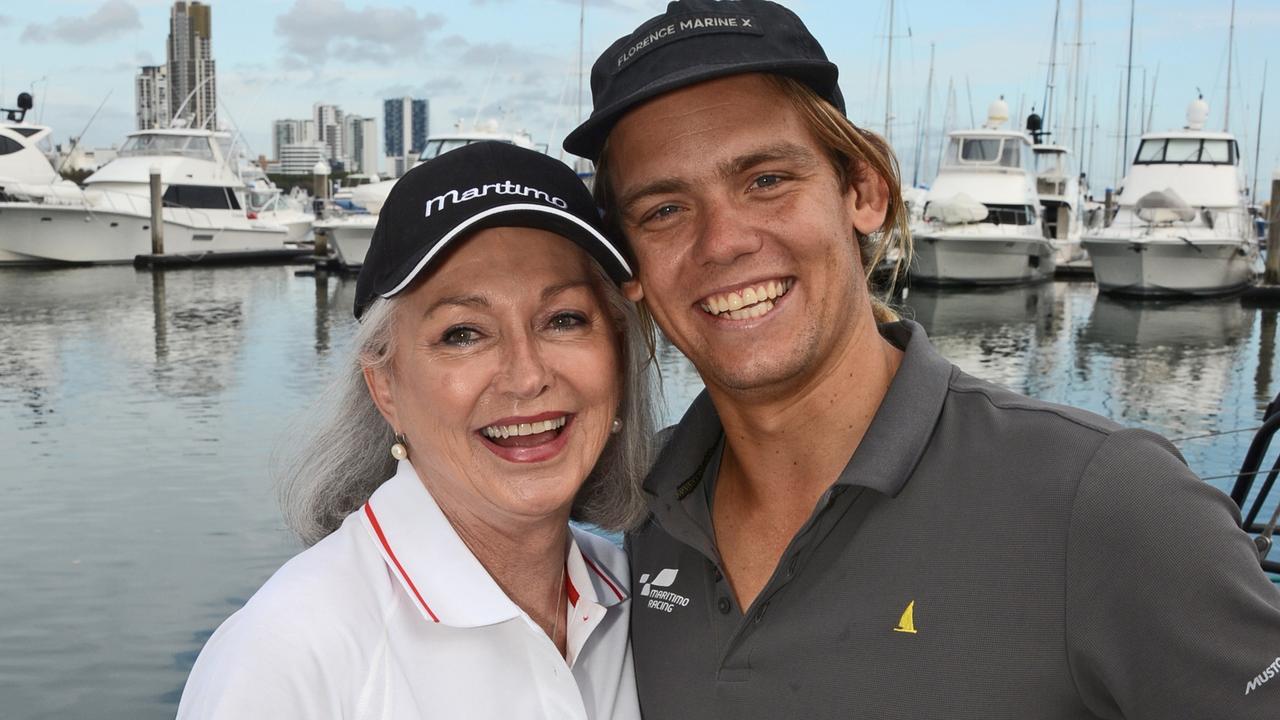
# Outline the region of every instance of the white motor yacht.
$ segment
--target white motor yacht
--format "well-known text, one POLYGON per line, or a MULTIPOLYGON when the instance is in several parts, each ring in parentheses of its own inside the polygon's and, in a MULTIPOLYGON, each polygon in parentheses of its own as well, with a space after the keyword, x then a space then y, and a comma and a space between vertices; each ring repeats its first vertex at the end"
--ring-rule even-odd
MULTIPOLYGON (((368 250, 381 208, 397 180, 394 179, 357 186, 351 190, 351 203, 367 211, 362 213, 337 214, 315 222, 313 228, 318 233, 324 233, 342 266, 349 269, 361 268, 368 250)), ((510 143, 521 147, 534 148, 532 138, 525 132, 502 133, 489 126, 469 132, 456 131, 452 133, 430 136, 414 167, 443 153, 478 141, 496 141, 510 143)))
POLYGON ((1044 231, 1054 248, 1056 264, 1060 265, 1084 258, 1085 254, 1081 242, 1083 231, 1083 196, 1081 192, 1080 181, 1069 149, 1060 145, 1036 142, 1033 146, 1036 173, 1037 193, 1041 203, 1044 231))
POLYGON ((1204 130, 1209 106, 1200 98, 1189 105, 1186 129, 1144 134, 1128 173, 1117 194, 1119 206, 1101 228, 1090 231, 1083 239, 1100 290, 1107 293, 1140 296, 1214 295, 1236 291, 1252 282, 1259 264, 1259 251, 1244 201, 1244 189, 1238 144, 1230 133, 1204 130))
POLYGON ((1001 128, 1008 120, 1008 108, 1002 99, 991 104, 984 128, 948 133, 948 144, 939 172, 927 195, 922 220, 913 230, 915 256, 910 271, 913 279, 928 284, 1010 284, 1044 280, 1052 277, 1055 266, 1055 248, 1043 231, 1031 140, 1025 133, 1001 128))
MULTIPOLYGON (((62 178, 49 160, 54 154, 51 141, 52 130, 47 126, 26 122, 26 113, 33 107, 30 94, 20 93, 16 109, 0 109, 6 116, 0 123, 0 206, 13 202, 38 201, 48 197, 59 198, 74 198, 81 192, 76 184, 62 178)), ((0 265, 23 264, 24 258, 14 253, 0 250, 0 265)))
POLYGON ((48 197, 38 200, 0 204, 0 249, 28 262, 59 263, 126 263, 151 251, 150 170, 160 169, 163 196, 164 246, 166 254, 248 253, 281 250, 290 231, 283 225, 263 220, 248 210, 244 185, 230 156, 232 141, 230 133, 188 128, 166 128, 131 133, 115 158, 85 180, 85 189, 74 197, 48 197))

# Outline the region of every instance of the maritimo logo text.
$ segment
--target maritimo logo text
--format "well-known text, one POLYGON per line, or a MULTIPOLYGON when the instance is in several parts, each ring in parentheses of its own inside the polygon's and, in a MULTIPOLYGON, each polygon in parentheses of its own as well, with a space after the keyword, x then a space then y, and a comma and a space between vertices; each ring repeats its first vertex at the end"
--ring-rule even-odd
POLYGON ((647 598, 647 607, 669 613, 673 611, 675 606, 685 607, 690 603, 688 598, 668 590, 656 589, 669 587, 674 583, 679 570, 668 568, 661 570, 651 581, 648 573, 642 574, 639 581, 642 585, 640 595, 647 598))

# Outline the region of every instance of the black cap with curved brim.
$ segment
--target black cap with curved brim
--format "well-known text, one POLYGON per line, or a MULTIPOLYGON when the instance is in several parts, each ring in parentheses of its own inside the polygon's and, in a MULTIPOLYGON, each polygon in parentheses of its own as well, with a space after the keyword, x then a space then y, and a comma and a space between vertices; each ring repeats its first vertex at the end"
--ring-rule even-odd
POLYGON ((586 186, 574 171, 563 163, 542 153, 501 142, 481 141, 445 153, 409 171, 393 187, 382 209, 356 284, 355 315, 358 320, 374 299, 394 297, 432 269, 445 250, 482 229, 500 227, 526 227, 554 232, 582 247, 619 285, 633 276, 628 249, 622 240, 610 240, 602 231, 599 213, 586 186))
POLYGON ((844 100, 838 86, 838 70, 800 19, 787 8, 767 0, 679 0, 669 3, 667 10, 611 45, 593 65, 591 77, 594 110, 589 118, 564 139, 565 151, 596 161, 610 131, 623 114, 637 105, 667 92, 716 78, 745 73, 774 73, 800 80, 844 114, 844 100))

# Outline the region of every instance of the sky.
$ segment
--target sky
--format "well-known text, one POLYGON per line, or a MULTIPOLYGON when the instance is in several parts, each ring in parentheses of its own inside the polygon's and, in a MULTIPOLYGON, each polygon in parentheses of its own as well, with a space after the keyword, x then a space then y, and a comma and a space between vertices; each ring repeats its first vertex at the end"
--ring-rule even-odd
MULTIPOLYGON (((314 102, 339 104, 345 112, 375 117, 382 134, 382 99, 406 95, 430 99, 430 130, 446 132, 459 123, 496 120, 503 129, 528 131, 556 155, 565 134, 590 110, 589 79, 582 78, 582 109, 579 113, 579 0, 210 0, 221 124, 237 126, 254 154, 271 155, 271 121, 309 116, 314 102)), ((887 74, 891 90, 889 131, 907 182, 931 179, 943 132, 983 122, 989 102, 1003 95, 1015 121, 1045 102, 1055 8, 1052 0, 897 0, 893 5, 892 54, 889 50, 890 3, 880 0, 795 0, 783 2, 802 18, 837 65, 851 120, 884 133, 887 74), (935 55, 932 92, 928 92, 931 47, 935 55), (929 96, 929 122, 922 121, 929 96)), ((134 127, 134 79, 139 65, 164 63, 170 5, 168 0, 46 0, 0 5, 0 106, 9 106, 21 90, 33 91, 37 105, 32 118, 53 127, 57 143, 82 134, 87 147, 117 146, 134 127)), ((1211 129, 1222 129, 1227 96, 1227 54, 1231 0, 1145 0, 1135 3, 1129 154, 1133 153, 1144 115, 1153 131, 1183 126, 1188 103, 1201 91, 1211 107, 1211 129)), ((1077 2, 1062 0, 1054 107, 1064 110, 1078 94, 1076 123, 1059 122, 1058 140, 1069 144, 1074 124, 1080 164, 1096 187, 1113 185, 1123 173, 1123 90, 1129 34, 1129 5, 1083 1, 1079 93, 1068 92, 1077 2)), ((1253 181, 1255 151, 1260 153, 1259 195, 1267 196, 1271 172, 1280 166, 1280 1, 1237 0, 1229 126, 1240 142, 1249 181, 1253 181), (1257 139, 1264 61, 1269 65, 1260 147, 1257 139)), ((586 0, 582 27, 584 72, 608 45, 666 7, 660 0, 586 0)))

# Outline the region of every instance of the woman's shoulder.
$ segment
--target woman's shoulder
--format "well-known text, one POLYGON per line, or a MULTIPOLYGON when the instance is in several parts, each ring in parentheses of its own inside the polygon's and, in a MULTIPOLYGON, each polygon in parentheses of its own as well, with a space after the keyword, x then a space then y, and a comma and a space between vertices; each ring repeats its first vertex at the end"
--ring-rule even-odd
POLYGON ((364 672, 369 668, 394 598, 383 560, 368 541, 360 524, 350 517, 340 529, 285 563, 248 601, 216 630, 200 653, 190 675, 180 706, 180 717, 231 717, 236 709, 260 711, 302 703, 320 716, 330 714, 333 702, 341 703, 362 685, 364 672))

